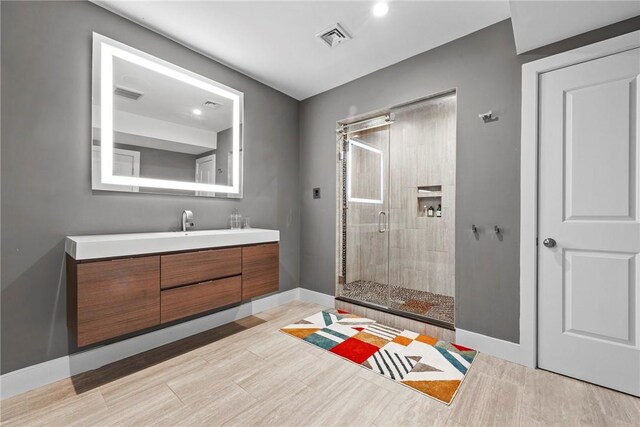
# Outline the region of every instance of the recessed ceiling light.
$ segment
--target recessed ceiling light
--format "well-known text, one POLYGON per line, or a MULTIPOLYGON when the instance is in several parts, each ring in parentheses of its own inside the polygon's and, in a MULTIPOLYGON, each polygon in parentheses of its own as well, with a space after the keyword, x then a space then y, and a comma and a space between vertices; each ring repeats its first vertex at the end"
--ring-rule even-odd
POLYGON ((194 115, 198 116, 202 115, 202 110, 198 109, 193 109, 192 112, 194 115))
POLYGON ((380 17, 385 16, 388 12, 389 8, 387 3, 385 2, 379 2, 374 5, 372 12, 375 16, 380 17))

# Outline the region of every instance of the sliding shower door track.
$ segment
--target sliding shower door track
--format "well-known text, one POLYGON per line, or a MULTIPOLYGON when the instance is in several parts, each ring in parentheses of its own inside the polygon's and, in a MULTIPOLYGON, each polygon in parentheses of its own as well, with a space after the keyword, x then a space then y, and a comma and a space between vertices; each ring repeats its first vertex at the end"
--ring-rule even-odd
POLYGON ((450 330, 455 331, 455 327, 453 324, 424 316, 395 309, 371 303, 364 302, 356 299, 341 297, 335 297, 336 300, 345 302, 376 310, 387 313, 432 325, 450 330))

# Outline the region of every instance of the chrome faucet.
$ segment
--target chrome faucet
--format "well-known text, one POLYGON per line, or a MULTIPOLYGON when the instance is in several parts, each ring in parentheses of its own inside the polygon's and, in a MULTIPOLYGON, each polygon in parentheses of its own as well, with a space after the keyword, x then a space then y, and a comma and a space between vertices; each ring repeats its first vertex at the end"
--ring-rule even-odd
POLYGON ((194 222, 193 215, 192 211, 188 210, 184 210, 182 214, 182 231, 185 232, 190 228, 194 227, 195 223, 194 222))

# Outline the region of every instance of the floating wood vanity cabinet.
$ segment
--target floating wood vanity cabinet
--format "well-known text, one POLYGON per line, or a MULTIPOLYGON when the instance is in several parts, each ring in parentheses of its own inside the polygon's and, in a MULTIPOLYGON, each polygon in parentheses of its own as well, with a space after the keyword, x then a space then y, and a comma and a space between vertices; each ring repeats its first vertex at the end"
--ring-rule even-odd
MULTIPOLYGON (((236 246, 227 245, 231 241, 228 233, 220 233, 224 239, 225 247, 201 247, 191 250, 168 250, 161 253, 131 253, 130 246, 123 246, 129 253, 119 256, 121 249, 112 244, 114 238, 107 236, 84 236, 67 238, 67 317, 68 329, 79 347, 97 343, 239 303, 246 300, 279 290, 279 244, 275 242, 262 243, 265 239, 279 240, 279 233, 274 230, 255 230, 239 232, 240 244, 236 246), (79 246, 90 237, 103 238, 104 246, 97 245, 95 240, 87 240, 91 245, 79 246)), ((130 237, 138 245, 146 243, 139 237, 130 237)), ((198 231, 183 235, 199 237, 198 231)), ((157 233, 162 239, 167 233, 157 233)), ((110 235, 118 238, 125 235, 110 235)))

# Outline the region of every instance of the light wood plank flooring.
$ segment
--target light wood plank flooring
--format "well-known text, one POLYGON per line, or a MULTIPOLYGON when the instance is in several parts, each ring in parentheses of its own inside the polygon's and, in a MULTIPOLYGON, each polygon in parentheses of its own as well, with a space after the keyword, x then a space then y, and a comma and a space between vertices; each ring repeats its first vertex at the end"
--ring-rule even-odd
POLYGON ((414 425, 466 426, 489 425, 499 426, 534 425, 590 426, 627 425, 637 426, 640 414, 640 399, 544 371, 531 369, 480 354, 451 406, 447 406, 315 347, 279 332, 279 328, 321 310, 322 306, 298 301, 104 367, 3 401, 0 405, 2 425, 35 425, 64 426, 125 425, 129 426, 264 425, 274 426, 339 425, 367 426, 414 425))

